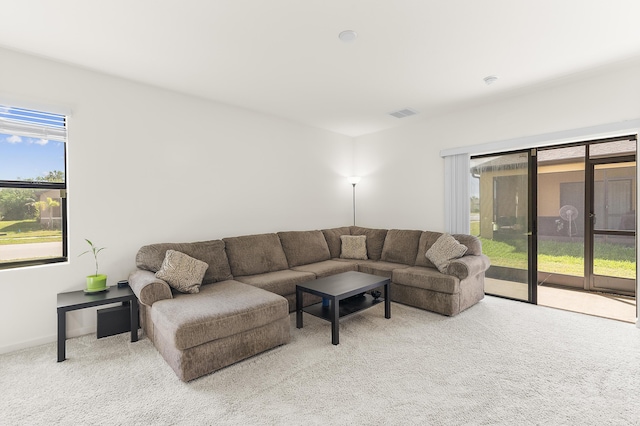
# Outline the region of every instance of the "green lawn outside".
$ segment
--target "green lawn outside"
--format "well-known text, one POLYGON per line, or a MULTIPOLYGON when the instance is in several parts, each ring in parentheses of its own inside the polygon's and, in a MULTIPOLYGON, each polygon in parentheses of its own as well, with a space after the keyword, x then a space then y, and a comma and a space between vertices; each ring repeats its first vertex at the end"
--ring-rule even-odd
MULTIPOLYGON (((583 243, 547 241, 538 242, 538 271, 580 276, 584 276, 584 259, 583 254, 584 250, 583 243)), ((594 272, 598 274, 603 275, 634 279, 636 278, 636 255, 634 247, 626 247, 615 244, 607 244, 601 243, 596 246, 594 265, 594 272)), ((522 269, 527 269, 526 239, 522 238, 519 242, 510 243, 482 238, 483 252, 491 259, 492 265, 522 269)), ((470 223, 470 234, 479 235, 479 222, 475 221, 470 223)))
POLYGON ((24 220, 22 221, 0 221, 0 245, 19 244, 25 244, 47 242, 62 242, 62 230, 49 230, 37 220, 24 220))
MULTIPOLYGON (((546 241, 540 241, 538 247, 538 271, 580 276, 584 275, 583 245, 579 243, 546 241)), ((612 244, 599 244, 596 248, 594 267, 596 274, 625 278, 636 279, 635 247, 623 247, 612 244)), ((522 269, 527 269, 527 253, 522 249, 517 248, 515 244, 481 238, 484 253, 491 259, 492 265, 522 269)))

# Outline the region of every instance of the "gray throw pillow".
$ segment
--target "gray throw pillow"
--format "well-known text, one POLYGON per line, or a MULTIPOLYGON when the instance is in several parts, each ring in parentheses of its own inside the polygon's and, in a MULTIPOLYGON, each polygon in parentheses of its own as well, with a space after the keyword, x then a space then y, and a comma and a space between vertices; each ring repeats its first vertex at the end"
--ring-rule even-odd
POLYGON ((167 250, 161 268, 155 273, 156 277, 165 281, 173 288, 184 293, 198 293, 208 266, 206 262, 193 258, 183 253, 173 250, 167 250))
POLYGON ((426 253, 426 257, 434 264, 441 273, 446 273, 449 265, 452 260, 462 257, 467 251, 467 247, 459 243, 452 235, 446 233, 441 235, 426 253))
POLYGON ((366 235, 360 235, 356 236, 348 235, 341 235, 341 251, 340 258, 345 259, 367 260, 366 235))

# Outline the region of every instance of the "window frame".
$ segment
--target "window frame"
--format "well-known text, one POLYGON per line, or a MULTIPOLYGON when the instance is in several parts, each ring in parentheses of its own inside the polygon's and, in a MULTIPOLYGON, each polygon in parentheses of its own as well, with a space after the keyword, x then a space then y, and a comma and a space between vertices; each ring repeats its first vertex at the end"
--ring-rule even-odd
MULTIPOLYGON (((0 180, 0 189, 31 189, 45 191, 52 190, 56 190, 60 191, 60 204, 61 220, 62 242, 62 255, 57 257, 53 257, 34 259, 18 260, 10 262, 0 262, 0 270, 14 269, 24 267, 60 263, 68 261, 68 236, 67 191, 67 141, 65 137, 64 146, 64 182, 27 181, 9 180, 0 180)), ((63 114, 56 114, 64 117, 64 128, 68 135, 68 117, 63 114)), ((50 113, 37 110, 30 110, 32 111, 50 113)), ((12 108, 12 106, 2 105, 5 107, 12 108)))

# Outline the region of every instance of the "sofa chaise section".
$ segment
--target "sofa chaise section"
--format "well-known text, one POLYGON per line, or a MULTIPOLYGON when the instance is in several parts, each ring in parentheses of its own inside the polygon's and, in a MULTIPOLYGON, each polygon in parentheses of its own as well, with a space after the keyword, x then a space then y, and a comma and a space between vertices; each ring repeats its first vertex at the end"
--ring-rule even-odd
POLYGON ((289 306, 286 299, 274 293, 233 280, 223 240, 193 243, 177 243, 155 244, 142 247, 136 257, 137 270, 130 274, 129 283, 140 302, 141 324, 147 336, 181 380, 188 381, 217 370, 256 354, 286 343, 290 340, 289 306), (161 266, 167 250, 180 251, 209 264, 198 293, 184 294, 172 289, 167 282, 154 276, 161 266))
POLYGON ((204 286, 198 294, 176 294, 173 299, 167 299, 156 302, 151 311, 151 319, 155 326, 155 345, 164 358, 181 380, 188 381, 209 373, 259 353, 290 341, 290 325, 288 304, 286 300, 276 294, 236 281, 230 280, 204 286))

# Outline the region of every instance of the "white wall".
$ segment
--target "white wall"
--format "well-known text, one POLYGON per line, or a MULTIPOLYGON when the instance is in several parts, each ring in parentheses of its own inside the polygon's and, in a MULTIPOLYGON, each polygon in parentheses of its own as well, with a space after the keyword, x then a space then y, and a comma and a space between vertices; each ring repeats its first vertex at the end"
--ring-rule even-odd
MULTIPOLYGON (((4 306, 0 313, 0 353, 56 339, 56 293, 84 288, 84 276, 92 271, 92 259, 76 256, 85 249, 84 237, 105 247, 100 268, 109 275, 109 284, 126 277, 134 267, 135 252, 141 245, 161 241, 190 241, 281 230, 314 229, 351 224, 351 188, 343 177, 354 174, 364 177, 357 186, 358 226, 444 230, 443 161, 438 154, 443 149, 640 118, 640 62, 631 62, 619 67, 540 87, 533 93, 500 100, 405 127, 356 138, 355 143, 350 138, 280 120, 276 118, 181 95, 41 59, 0 49, 0 101, 11 99, 30 105, 49 105, 71 110, 68 150, 70 261, 65 264, 0 271, 0 288, 4 306)), ((68 314, 69 336, 95 330, 95 310, 86 310, 68 314)))
MULTIPOLYGON (((135 252, 144 244, 167 241, 192 241, 283 230, 304 230, 347 225, 351 223, 351 188, 345 177, 353 174, 353 140, 348 137, 299 125, 275 118, 170 92, 54 62, 0 49, 0 103, 8 100, 22 102, 17 106, 45 105, 70 110, 68 151, 69 263, 0 271, 0 288, 3 304, 0 314, 0 353, 54 340, 56 335, 56 293, 85 288, 84 277, 92 272, 92 257, 76 257, 87 248, 84 237, 108 248, 101 253, 101 272, 109 274, 109 285, 126 278, 134 266, 135 252)), ((95 330, 95 310, 84 310, 68 314, 68 336, 86 333, 95 330)))
POLYGON ((640 61, 634 60, 592 72, 577 75, 536 87, 532 92, 465 109, 413 125, 355 138, 356 172, 363 177, 358 186, 359 224, 363 226, 426 229, 437 231, 444 231, 444 161, 439 155, 441 150, 605 124, 640 118, 640 61))
MULTIPOLYGON (((444 232, 444 160, 439 156, 440 150, 494 142, 640 119, 640 60, 632 60, 607 68, 569 77, 537 87, 532 92, 463 110, 413 125, 356 138, 355 144, 356 172, 363 177, 358 187, 359 225, 373 227, 426 229, 444 232)), ((640 318, 636 324, 640 329, 640 318)))

